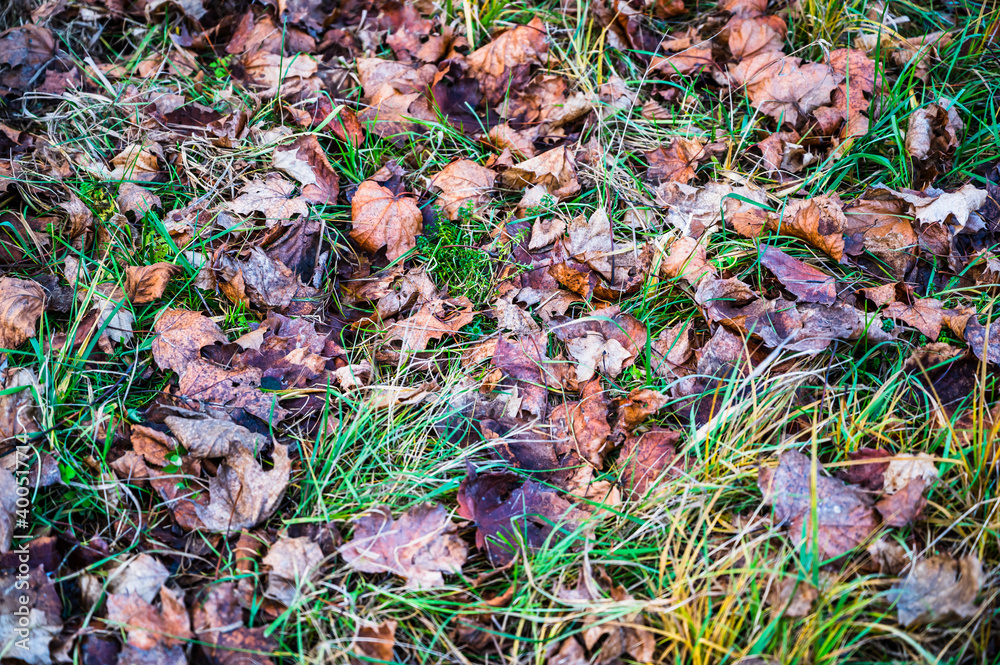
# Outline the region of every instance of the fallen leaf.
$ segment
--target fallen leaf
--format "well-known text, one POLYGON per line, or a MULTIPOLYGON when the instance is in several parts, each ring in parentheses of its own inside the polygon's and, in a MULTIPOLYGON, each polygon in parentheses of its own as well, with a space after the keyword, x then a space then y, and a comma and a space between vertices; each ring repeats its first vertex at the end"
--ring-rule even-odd
MULTIPOLYGON (((275 148, 272 158, 272 165, 297 180, 302 187, 301 198, 314 204, 336 205, 339 192, 339 178, 314 134, 307 134, 296 138, 290 145, 275 148)), ((262 210, 269 218, 273 217, 262 210)))
POLYGON ((468 55, 467 60, 471 75, 479 82, 481 91, 491 105, 499 104, 511 89, 517 89, 518 85, 528 80, 528 72, 531 66, 541 65, 548 51, 546 26, 539 18, 535 17, 526 25, 518 26, 502 33, 487 44, 468 55))
POLYGON ((773 584, 768 595, 768 604, 780 615, 793 618, 799 618, 808 616, 819 596, 819 591, 811 584, 793 577, 785 577, 773 584))
POLYGON ((269 227, 294 217, 308 215, 309 211, 307 199, 303 196, 294 193, 296 189, 295 185, 276 174, 270 173, 262 180, 255 180, 247 183, 240 190, 240 196, 228 203, 229 210, 238 214, 247 215, 258 212, 263 214, 269 227))
POLYGON ((281 92, 282 96, 291 97, 304 92, 318 90, 321 83, 314 75, 318 72, 318 61, 311 55, 301 53, 289 57, 260 50, 244 57, 243 62, 246 84, 258 88, 260 94, 266 98, 273 98, 281 92))
POLYGON ((670 244, 668 249, 669 253, 660 268, 666 276, 675 279, 682 279, 695 288, 707 275, 715 276, 715 267, 707 261, 706 244, 686 235, 676 239, 670 244))
POLYGON ((782 52, 787 34, 787 25, 781 17, 773 15, 753 17, 732 17, 724 29, 727 34, 727 44, 734 58, 739 61, 766 52, 782 52))
POLYGON ((131 144, 110 160, 114 168, 107 178, 111 180, 131 180, 143 182, 150 182, 158 179, 161 172, 161 164, 165 161, 162 148, 157 143, 131 144))
POLYGON ((268 446, 268 440, 236 424, 215 419, 191 420, 169 415, 165 421, 182 445, 193 455, 223 453, 224 460, 216 473, 209 481, 209 501, 207 505, 196 505, 196 512, 208 530, 227 534, 254 527, 272 515, 283 497, 289 480, 291 466, 286 445, 275 443, 272 449, 273 468, 264 471, 256 456, 268 446), (226 432, 220 449, 218 431, 226 432))
POLYGON ((889 526, 900 527, 905 527, 919 519, 926 504, 924 493, 927 483, 921 478, 914 478, 903 487, 891 495, 883 498, 876 503, 875 507, 881 515, 885 524, 889 526))
POLYGON ((33 370, 29 368, 8 367, 0 372, 0 443, 8 443, 13 439, 40 431, 38 420, 40 416, 36 402, 35 393, 41 390, 36 376, 33 370))
POLYGON ((153 602, 170 575, 165 566, 156 558, 146 553, 142 553, 121 564, 109 575, 108 584, 108 591, 114 594, 126 595, 133 594, 137 596, 147 603, 153 602))
POLYGON ((870 491, 877 492, 882 490, 884 483, 884 474, 889 465, 892 454, 882 449, 861 448, 848 453, 849 460, 856 463, 841 468, 837 473, 846 483, 859 486, 870 491))
POLYGON ((897 454, 891 459, 884 473, 884 479, 883 492, 887 495, 892 495, 906 487, 912 480, 917 479, 924 481, 928 485, 939 478, 938 472, 933 457, 925 453, 918 453, 917 455, 897 454))
POLYGON ((388 663, 394 662, 393 651, 395 644, 395 633, 398 623, 390 620, 371 626, 363 626, 359 628, 352 646, 353 650, 365 660, 356 659, 355 663, 369 662, 388 663))
POLYGON ((478 548, 486 550, 487 557, 493 566, 502 566, 513 560, 521 544, 534 548, 542 547, 555 533, 565 539, 581 518, 578 509, 553 491, 531 480, 525 481, 515 474, 503 472, 479 474, 471 470, 460 485, 458 492, 458 514, 475 522, 477 527, 476 540, 478 548))
POLYGON ((459 574, 468 554, 467 545, 456 535, 457 528, 448 517, 448 513, 441 504, 424 503, 410 509, 397 520, 393 520, 390 510, 384 507, 372 509, 356 520, 353 538, 340 549, 340 554, 352 569, 368 573, 393 573, 407 580, 406 588, 432 588, 444 585, 443 573, 459 574))
POLYGON ((145 266, 126 266, 126 274, 125 293, 134 304, 144 304, 153 302, 162 296, 170 279, 181 272, 181 267, 165 262, 159 262, 154 264, 145 266))
POLYGON ((460 211, 469 204, 474 212, 488 201, 488 195, 497 176, 495 172, 466 159, 459 159, 447 165, 431 180, 430 187, 439 190, 438 202, 449 219, 456 220, 460 218, 460 211))
POLYGON ((793 258, 784 252, 774 247, 765 247, 760 255, 760 261, 762 265, 772 272, 779 282, 801 301, 806 302, 815 302, 829 305, 834 303, 837 298, 836 279, 801 261, 793 258))
POLYGON ((685 367, 692 355, 691 338, 691 326, 686 322, 682 322, 671 328, 663 330, 651 345, 653 368, 657 375, 667 377, 675 378, 686 372, 685 367))
POLYGON ((631 315, 621 314, 617 306, 593 311, 586 319, 560 324, 555 330, 556 336, 565 343, 570 354, 577 362, 577 380, 582 383, 593 377, 595 371, 599 370, 603 373, 614 378, 634 362, 645 345, 647 334, 646 327, 631 315))
POLYGON ((746 227, 750 219, 760 217, 757 228, 764 228, 764 210, 735 196, 764 205, 766 198, 764 192, 746 187, 734 187, 721 183, 708 182, 704 187, 694 187, 668 180, 656 189, 656 203, 667 208, 667 220, 685 236, 697 239, 707 233, 711 233, 723 219, 737 228, 746 227))
POLYGON ((611 433, 611 429, 607 419, 608 411, 608 403, 599 380, 590 380, 581 389, 579 402, 568 402, 559 405, 551 411, 549 418, 557 451, 561 453, 572 452, 597 467, 601 466, 604 451, 611 433))
POLYGON ((264 565, 270 567, 268 574, 268 584, 265 596, 276 599, 287 607, 294 605, 300 589, 309 585, 316 574, 325 557, 320 547, 308 537, 294 537, 282 536, 271 546, 267 555, 260 561, 264 565))
POLYGON ((108 621, 125 629, 129 645, 144 651, 149 651, 161 646, 165 647, 176 646, 193 637, 190 628, 190 619, 182 599, 178 599, 168 587, 162 587, 159 591, 162 608, 158 610, 138 595, 133 593, 108 595, 107 603, 108 621))
POLYGON ((647 179, 654 184, 666 181, 674 181, 686 184, 692 179, 696 177, 696 169, 700 160, 707 156, 704 147, 699 140, 676 137, 667 148, 661 146, 644 154, 648 164, 647 179))
POLYGON ((674 466, 676 455, 676 447, 680 440, 680 433, 672 430, 654 429, 637 436, 629 436, 624 442, 618 461, 621 471, 621 481, 626 495, 635 501, 643 498, 653 489, 656 482, 666 471, 674 466))
POLYGON ((12 277, 0 277, 0 349, 9 350, 16 349, 29 339, 36 335, 38 321, 45 309, 46 299, 45 293, 41 286, 30 280, 24 280, 12 277))
POLYGON ((116 200, 119 210, 123 213, 131 212, 136 220, 144 218, 146 214, 155 209, 162 209, 162 204, 160 198, 145 188, 130 182, 122 182, 119 186, 119 192, 116 200))
POLYGON ((29 665, 51 665, 58 647, 53 642, 63 630, 62 612, 63 605, 56 587, 47 577, 41 565, 27 570, 27 564, 22 562, 23 567, 20 571, 10 570, 0 574, 0 587, 9 591, 0 596, 0 642, 5 650, 5 659, 11 654, 17 653, 17 659, 29 665))
POLYGON ((168 369, 182 375, 191 363, 200 361, 200 351, 203 347, 217 343, 225 344, 229 341, 218 325, 199 312, 168 308, 161 313, 153 328, 155 335, 152 344, 153 359, 161 369, 168 369))
POLYGON ((815 496, 812 489, 813 460, 797 451, 786 451, 779 457, 779 466, 775 469, 762 467, 759 472, 758 483, 763 495, 762 503, 772 505, 776 522, 787 525, 790 538, 797 547, 807 541, 822 561, 833 559, 856 548, 871 536, 877 528, 877 521, 869 497, 841 481, 822 474, 822 466, 817 462, 815 496), (816 513, 816 523, 812 519, 813 509, 816 513))
POLYGON ((504 185, 513 189, 523 189, 531 185, 543 185, 555 199, 565 199, 580 191, 581 186, 576 176, 576 163, 571 151, 565 147, 558 147, 519 163, 500 174, 500 180, 504 185))
POLYGON ((618 420, 616 424, 616 429, 630 432, 643 423, 651 416, 655 414, 669 402, 668 398, 659 392, 651 389, 642 388, 630 391, 618 407, 618 420))
POLYGON ((798 125, 800 120, 819 107, 830 103, 832 93, 845 77, 825 64, 811 62, 803 64, 799 57, 785 56, 779 52, 765 50, 745 59, 730 69, 730 74, 737 84, 746 86, 746 94, 760 112, 793 126, 798 125))
POLYGON ((412 197, 394 195, 392 191, 372 181, 368 180, 361 183, 351 202, 352 222, 350 237, 359 243, 364 250, 373 253, 386 246, 386 257, 392 262, 416 246, 416 236, 422 232, 423 217, 412 197))
POLYGON ((533 222, 531 235, 528 247, 529 250, 534 250, 542 248, 562 238, 567 228, 565 221, 558 217, 550 218, 538 218, 533 222))
POLYGON ((980 609, 974 604, 982 583, 983 572, 981 562, 974 556, 970 555, 957 560, 950 555, 944 554, 921 559, 915 562, 906 578, 893 588, 899 620, 903 626, 908 627, 916 624, 939 623, 952 623, 973 617, 980 609))
POLYGON ((768 228, 778 233, 800 238, 838 261, 844 256, 844 242, 843 231, 848 225, 838 201, 827 197, 821 196, 805 200, 790 200, 785 207, 783 216, 779 218, 768 217, 768 228))
POLYGON ((194 608, 192 624, 198 641, 202 643, 210 665, 273 665, 273 661, 267 656, 277 649, 277 644, 272 638, 265 636, 266 626, 250 629, 243 626, 242 609, 237 603, 239 597, 234 582, 212 583, 203 601, 194 608))
POLYGON ((965 127, 954 101, 943 97, 938 102, 914 110, 908 120, 905 141, 906 152, 917 162, 916 186, 931 182, 939 173, 946 172, 958 147, 965 127))
POLYGON ((401 351, 405 352, 425 350, 431 340, 439 340, 443 337, 454 335, 474 320, 473 303, 465 296, 451 299, 437 299, 421 305, 414 315, 393 323, 386 331, 388 341, 399 340, 401 344, 401 351))
POLYGON ((263 309, 269 308, 296 313, 308 313, 315 308, 309 303, 320 295, 317 289, 303 283, 301 277, 281 262, 272 258, 259 247, 252 247, 246 260, 235 259, 226 254, 220 254, 213 268, 219 279, 220 288, 229 299, 237 303, 248 302, 263 309))
POLYGON ((938 300, 931 298, 913 298, 911 303, 897 301, 888 304, 882 312, 888 318, 900 320, 916 328, 931 341, 936 341, 940 334, 943 321, 943 304, 938 300))

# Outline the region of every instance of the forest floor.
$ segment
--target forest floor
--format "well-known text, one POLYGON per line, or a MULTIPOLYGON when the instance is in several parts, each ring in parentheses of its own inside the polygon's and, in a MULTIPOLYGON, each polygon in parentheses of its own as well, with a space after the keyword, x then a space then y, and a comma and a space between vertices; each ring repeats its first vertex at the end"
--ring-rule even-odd
POLYGON ((972 0, 720 0, 508 0, 15 0, 0 7, 0 653, 3 664, 472 663, 573 665, 622 663, 996 663, 1000 657, 1000 490, 998 486, 1000 231, 1000 11, 972 0))

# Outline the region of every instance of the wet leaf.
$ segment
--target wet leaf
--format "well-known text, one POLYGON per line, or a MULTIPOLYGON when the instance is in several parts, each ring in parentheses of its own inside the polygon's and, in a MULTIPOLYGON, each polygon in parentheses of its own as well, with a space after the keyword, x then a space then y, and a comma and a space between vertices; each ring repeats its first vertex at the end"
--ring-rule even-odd
POLYGON ((773 247, 766 247, 760 254, 761 264, 772 272, 777 279, 793 294, 800 300, 804 302, 815 302, 825 304, 833 304, 837 298, 836 282, 834 278, 803 262, 793 258, 784 252, 773 247))
POLYGON ((541 64, 548 51, 546 27, 540 19, 535 17, 527 24, 505 31, 490 42, 470 54, 467 59, 471 74, 479 82, 481 91, 491 104, 499 104, 511 89, 517 89, 518 85, 527 80, 530 67, 541 64))
POLYGON ((181 267, 165 262, 159 262, 154 264, 145 266, 126 266, 126 274, 125 293, 134 304, 143 304, 153 302, 162 296, 170 279, 181 272, 181 267))
POLYGON ((439 191, 438 202, 449 219, 454 220, 459 219, 461 210, 469 204, 474 212, 489 200, 488 195, 497 177, 495 172, 466 159, 460 159, 449 164, 436 175, 431 182, 431 187, 439 191))
POLYGON ((36 282, 10 277, 0 277, 0 349, 12 350, 19 347, 30 338, 36 335, 38 321, 45 309, 46 299, 44 290, 36 282))

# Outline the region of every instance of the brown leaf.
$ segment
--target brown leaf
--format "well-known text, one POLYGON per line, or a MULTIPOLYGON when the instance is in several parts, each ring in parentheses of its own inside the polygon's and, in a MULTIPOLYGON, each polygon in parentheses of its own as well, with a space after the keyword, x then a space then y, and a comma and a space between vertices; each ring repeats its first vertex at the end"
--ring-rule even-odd
POLYGON ((656 191, 656 202, 667 208, 667 220, 685 236, 698 239, 707 232, 711 232, 723 219, 738 229, 756 226, 757 232, 753 234, 741 233, 755 238, 764 224, 764 210, 734 197, 738 196, 763 204, 766 200, 765 192, 744 187, 734 187, 721 183, 710 182, 700 188, 669 181, 660 185, 656 191))
POLYGON ((34 281, 8 277, 0 277, 0 349, 13 350, 19 347, 26 341, 36 335, 38 321, 45 309, 46 297, 44 289, 34 281))
POLYGON ((618 418, 616 429, 630 432, 656 413, 668 403, 668 398, 659 392, 651 389, 639 388, 630 392, 618 407, 618 418))
POLYGON ((892 495, 902 490, 914 480, 921 480, 927 485, 938 479, 939 475, 933 457, 925 453, 919 453, 915 456, 906 454, 895 455, 890 461, 884 475, 884 485, 883 490, 885 494, 892 495))
POLYGON ((430 186, 439 191, 438 202, 449 219, 456 220, 460 218, 460 211, 469 204, 474 212, 489 201, 489 193, 497 176, 495 172, 466 159, 459 159, 447 165, 432 180, 430 186))
POLYGON ((926 486, 925 481, 919 477, 909 481, 902 489, 891 495, 883 498, 877 502, 875 507, 882 516, 883 522, 889 526, 904 527, 919 519, 926 504, 924 493, 926 486))
POLYGON ((630 435, 625 441, 617 463, 621 468, 621 481, 626 495, 633 500, 640 500, 649 492, 663 473, 674 466, 676 457, 676 446, 680 440, 680 433, 672 430, 654 429, 637 436, 630 435))
POLYGON ((318 290, 303 283, 300 276, 279 261, 270 257, 259 247, 252 247, 246 261, 233 258, 222 253, 212 267, 219 279, 220 288, 226 296, 235 302, 249 302, 262 309, 271 308, 305 315, 315 309, 311 302, 320 294, 318 290))
POLYGON ((119 210, 123 213, 131 212, 137 220, 143 218, 150 211, 156 209, 162 209, 162 204, 160 198, 145 188, 130 182, 122 182, 119 186, 119 192, 116 201, 119 210))
POLYGON ((294 538, 282 535, 270 548, 267 555, 261 560, 262 564, 269 567, 268 576, 268 585, 265 595, 282 603, 287 607, 293 606, 301 588, 306 587, 305 594, 309 591, 308 586, 316 575, 319 567, 325 558, 320 546, 305 536, 294 538))
POLYGON ((407 579, 406 588, 432 588, 444 585, 443 573, 459 574, 468 554, 467 546, 457 535, 457 526, 450 520, 444 507, 439 504, 423 503, 412 508, 395 521, 387 507, 374 508, 355 521, 355 530, 352 539, 340 549, 340 553, 349 566, 361 572, 372 573, 392 573, 407 579))
POLYGON ((178 598, 169 588, 164 587, 159 590, 162 609, 158 610, 137 594, 110 594, 107 601, 108 621, 124 627, 128 636, 128 644, 139 649, 147 651, 161 646, 165 647, 176 646, 193 637, 190 628, 190 620, 182 598, 178 598))
POLYGON ((192 420, 168 415, 165 421, 182 445, 195 457, 217 456, 221 453, 224 459, 217 472, 209 481, 209 501, 207 505, 196 505, 196 513, 208 530, 227 534, 253 527, 267 519, 273 514, 284 495, 289 479, 291 466, 286 446, 275 443, 271 453, 273 468, 265 471, 256 457, 267 446, 269 440, 233 423, 216 419, 192 420))
POLYGON ((696 287, 707 276, 715 276, 715 267, 707 261, 706 244, 688 236, 682 236, 672 242, 669 248, 669 254, 661 265, 661 269, 665 275, 673 279, 682 279, 688 282, 691 286, 696 287))
POLYGON ((225 344, 229 341, 218 325, 199 312, 168 308, 162 312, 154 325, 155 336, 152 343, 152 350, 154 359, 159 367, 164 370, 168 369, 182 375, 190 364, 200 361, 200 351, 203 347, 217 343, 225 344))
POLYGON ((797 618, 808 616, 812 609, 814 603, 819 595, 819 591, 813 585, 793 577, 785 577, 774 583, 768 595, 768 604, 783 616, 797 618))
POLYGON ((598 370, 610 377, 617 378, 623 370, 632 364, 644 348, 647 335, 646 327, 632 316, 620 313, 616 306, 594 311, 586 319, 560 325, 555 331, 558 338, 565 343, 569 353, 577 362, 576 372, 577 380, 582 383, 591 379, 598 370))
POLYGON ((458 492, 458 515, 476 522, 476 541, 478 548, 486 550, 487 558, 496 567, 511 562, 521 544, 534 548, 542 547, 556 530, 565 538, 576 526, 581 517, 578 509, 554 492, 532 480, 524 481, 517 475, 507 472, 479 474, 471 470, 460 485, 458 492))
POLYGON ((352 229, 349 236, 371 254, 386 246, 386 257, 392 262, 416 246, 416 236, 422 232, 423 221, 421 212, 413 198, 395 195, 388 189, 372 181, 368 180, 361 183, 351 202, 352 220, 352 229))
POLYGON ((30 24, 12 28, 0 34, 0 65, 5 65, 0 73, 0 84, 5 92, 22 92, 30 90, 40 79, 39 75, 55 54, 56 42, 49 29, 30 24))
POLYGON ((111 164, 114 168, 109 176, 109 180, 131 180, 149 182, 158 179, 161 171, 161 163, 165 162, 162 149, 157 143, 147 143, 145 144, 133 144, 111 159, 111 164))
POLYGON ((385 663, 394 663, 393 651, 395 644, 395 633, 398 622, 389 620, 373 626, 361 626, 353 643, 353 650, 365 660, 355 659, 354 663, 368 663, 372 662, 385 663))
POLYGON ((913 299, 912 304, 897 301, 891 303, 883 310, 883 314, 888 318, 900 320, 916 328, 931 341, 936 341, 941 331, 943 319, 943 304, 938 300, 931 298, 913 299))
POLYGON ((527 80, 530 67, 534 65, 541 65, 548 52, 546 27, 539 17, 535 17, 527 24, 505 31, 487 44, 468 55, 467 61, 471 75, 479 82, 481 91, 491 105, 499 104, 512 88, 516 90, 519 83, 527 80))
POLYGON ((474 318, 473 305, 469 298, 463 297, 448 299, 439 299, 423 304, 412 316, 394 323, 387 329, 387 341, 400 340, 402 352, 425 350, 431 340, 439 340, 446 335, 450 336, 459 332, 461 328, 471 323, 474 318))
POLYGON ((559 381, 552 375, 550 362, 546 354, 548 339, 547 333, 536 335, 523 335, 516 339, 501 336, 497 344, 492 360, 493 365, 502 371, 513 380, 522 397, 521 408, 539 417, 545 416, 548 411, 547 386, 559 386, 559 381))
POLYGON ((900 623, 906 627, 916 624, 939 623, 952 623, 971 618, 980 610, 974 603, 982 584, 983 572, 981 562, 973 555, 956 560, 950 555, 944 554, 918 560, 914 564, 906 578, 892 589, 897 600, 896 606, 900 623))
POLYGON ((313 56, 303 53, 299 53, 291 57, 260 51, 244 56, 243 62, 245 81, 248 85, 259 89, 260 94, 266 98, 272 98, 278 95, 279 89, 283 97, 293 97, 307 91, 317 90, 321 84, 320 80, 314 76, 318 70, 318 62, 313 56))
POLYGON ((125 293, 133 303, 138 304, 150 303, 160 298, 163 294, 170 278, 182 272, 180 267, 166 262, 160 262, 145 266, 126 266, 126 276, 125 293))
POLYGON ((789 536, 796 547, 806 541, 815 547, 820 560, 832 559, 852 550, 869 538, 878 526, 869 497, 843 482, 823 475, 821 465, 817 462, 815 501, 811 485, 813 462, 810 458, 796 451, 787 451, 780 456, 777 469, 762 467, 759 472, 758 483, 763 495, 762 503, 772 505, 776 522, 788 525, 789 536), (812 512, 815 506, 816 522, 812 521, 812 512))
MULTIPOLYGON (((302 187, 301 197, 312 204, 336 205, 339 192, 339 177, 332 167, 326 155, 314 134, 300 136, 290 145, 276 147, 272 159, 272 165, 297 180, 302 187)), ((266 217, 273 217, 265 212, 266 217)))
POLYGON ((564 199, 580 191, 581 186, 576 177, 576 163, 572 153, 567 147, 558 147, 515 165, 502 173, 499 178, 505 186, 515 189, 523 189, 531 185, 543 185, 556 199, 564 199))
POLYGON ((772 272, 779 282, 801 301, 828 304, 832 304, 837 300, 836 279, 801 261, 793 258, 784 252, 774 247, 766 247, 760 254, 760 263, 772 272))
POLYGON ((970 348, 978 359, 994 364, 1000 364, 1000 321, 994 320, 990 322, 988 326, 982 326, 974 315, 967 320, 964 330, 964 337, 970 348))
POLYGON ((874 189, 868 191, 863 199, 853 202, 845 211, 847 226, 843 228, 851 237, 849 254, 856 255, 866 251, 878 259, 881 273, 887 268, 893 278, 902 280, 915 264, 918 238, 910 221, 909 206, 887 191, 874 189))
POLYGON ((39 414, 33 390, 39 391, 38 381, 33 370, 29 368, 8 367, 0 372, 0 417, 0 443, 8 443, 11 439, 40 431, 38 421, 39 414))
POLYGON ((746 94, 760 112, 794 126, 798 125, 799 119, 806 116, 819 107, 830 103, 832 93, 845 77, 825 64, 809 62, 804 65, 799 57, 784 56, 778 51, 762 51, 743 60, 729 71, 736 84, 746 86, 746 94))
POLYGON ((273 665, 273 661, 267 656, 277 649, 277 645, 272 638, 265 636, 266 626, 250 629, 243 627, 242 610, 237 603, 239 597, 233 582, 211 584, 203 602, 196 606, 193 613, 193 626, 198 640, 205 644, 204 649, 210 665, 273 665))
POLYGON ((607 420, 608 410, 608 402, 598 379, 592 379, 583 386, 580 392, 580 401, 561 404, 553 409, 550 416, 553 437, 556 441, 556 448, 559 453, 572 452, 597 467, 601 466, 604 449, 612 432, 607 420))
POLYGON ((647 178, 651 183, 656 184, 665 181, 674 181, 686 184, 692 179, 696 177, 696 169, 700 160, 706 156, 705 150, 700 140, 676 137, 668 148, 661 146, 644 154, 648 164, 647 178))
POLYGON ((673 327, 663 330, 651 345, 653 368, 657 375, 671 378, 675 378, 686 372, 686 365, 692 356, 691 339, 691 327, 688 322, 681 322, 673 327))
POLYGON ((774 15, 742 18, 733 16, 724 29, 728 39, 728 46, 735 60, 742 60, 766 52, 779 52, 783 49, 785 38, 787 34, 787 25, 783 19, 774 15))
POLYGON ((849 460, 857 463, 842 467, 837 474, 847 483, 859 486, 870 491, 881 491, 884 483, 884 473, 888 466, 892 454, 882 449, 861 448, 848 453, 849 460))
POLYGON ((262 180, 255 180, 248 183, 240 189, 240 196, 228 203, 228 208, 237 214, 248 215, 258 211, 264 215, 267 225, 271 226, 299 215, 303 216, 308 215, 309 209, 306 197, 294 194, 296 186, 275 173, 270 173, 262 180))
POLYGON ((772 231, 802 239, 839 261, 844 255, 844 242, 843 231, 848 225, 838 201, 825 196, 821 196, 810 199, 789 201, 781 218, 768 217, 767 225, 772 231))
POLYGON ((943 97, 936 104, 932 104, 916 109, 909 117, 905 141, 905 147, 910 156, 918 163, 917 168, 919 174, 916 178, 915 186, 931 182, 938 174, 950 168, 951 162, 962 136, 964 126, 954 101, 943 97))
POLYGON ((654 56, 650 63, 650 71, 655 71, 674 76, 696 74, 701 71, 715 66, 711 48, 706 41, 703 47, 689 47, 677 53, 661 56, 654 56))

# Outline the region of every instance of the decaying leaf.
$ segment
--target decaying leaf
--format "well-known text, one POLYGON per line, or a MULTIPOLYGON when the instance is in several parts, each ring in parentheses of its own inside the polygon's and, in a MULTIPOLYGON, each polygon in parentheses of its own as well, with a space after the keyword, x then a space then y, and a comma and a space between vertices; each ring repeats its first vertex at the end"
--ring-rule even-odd
POLYGON ((473 305, 465 296, 453 299, 437 299, 422 305, 412 316, 394 323, 387 329, 387 340, 400 340, 402 352, 425 350, 431 340, 439 340, 445 336, 450 336, 459 332, 461 328, 471 323, 474 318, 473 305))
POLYGON ((528 69, 534 65, 540 65, 548 50, 546 28, 542 21, 536 17, 529 23, 504 32, 487 44, 470 54, 467 59, 471 73, 479 81, 481 90, 491 104, 497 104, 506 96, 511 89, 516 89, 528 79, 528 69))
POLYGON ((866 541, 876 530, 878 523, 869 497, 843 482, 822 474, 822 465, 816 462, 817 469, 815 493, 812 488, 813 460, 796 451, 787 451, 781 455, 777 469, 762 467, 759 473, 758 484, 763 494, 763 503, 772 505, 776 522, 787 525, 789 535, 795 546, 808 542, 822 560, 832 559, 852 550, 866 541), (815 506, 816 522, 811 518, 815 506))
POLYGON ((16 349, 36 334, 38 321, 45 309, 46 297, 44 290, 36 282, 10 277, 0 277, 0 349, 16 349))
POLYGON ((906 578, 894 588, 899 622, 906 627, 918 624, 955 622, 970 618, 980 610, 975 604, 983 579, 982 563, 975 556, 969 555, 957 560, 950 555, 944 554, 918 560, 913 565, 906 578))
POLYGON ((126 266, 126 274, 125 293, 134 304, 143 304, 153 302, 162 296, 170 279, 181 272, 181 267, 165 262, 159 262, 154 264, 145 266, 126 266))
POLYGON ((626 494, 634 500, 639 500, 652 490, 656 482, 665 471, 673 467, 676 457, 676 447, 680 439, 680 433, 672 430, 654 429, 637 436, 631 436, 626 439, 619 456, 619 465, 622 470, 621 478, 626 494))
POLYGON ((470 160, 461 159, 449 164, 437 174, 431 182, 431 186, 440 192, 438 201, 448 218, 454 220, 458 219, 462 208, 470 204, 474 210, 485 203, 496 178, 496 173, 490 169, 481 166, 470 160))
POLYGON ((488 558, 494 566, 503 565, 513 560, 522 543, 533 548, 542 547, 551 537, 564 538, 574 529, 580 518, 578 509, 553 491, 531 480, 525 481, 515 474, 502 472, 479 474, 471 471, 461 484, 458 491, 459 515, 477 523, 476 542, 478 547, 485 550, 488 558))
POLYGON ((307 536, 293 538, 285 536, 280 538, 269 550, 266 556, 261 560, 262 564, 269 567, 266 595, 279 601, 289 608, 293 605, 301 587, 307 586, 317 573, 320 565, 325 557, 320 547, 307 536))
POLYGON ((423 219, 414 199, 407 196, 397 196, 390 190, 370 180, 362 182, 354 196, 351 206, 352 220, 351 238, 358 242, 365 251, 373 253, 385 246, 386 257, 391 261, 400 257, 416 245, 416 237, 422 230, 423 219))
POLYGON ((501 174, 500 179, 505 186, 515 189, 522 189, 531 185, 542 185, 556 199, 566 198, 580 191, 581 186, 576 176, 576 163, 572 153, 565 147, 559 147, 548 151, 520 163, 508 169, 501 174))
POLYGON ((0 574, 0 587, 9 591, 0 596, 0 643, 6 651, 5 655, 16 653, 17 659, 31 665, 48 665, 54 662, 53 651, 56 646, 53 642, 63 629, 62 613, 63 605, 56 587, 47 577, 43 568, 38 566, 26 571, 11 570, 0 574))
POLYGON ((228 203, 229 209, 238 214, 248 215, 257 212, 262 213, 270 226, 299 215, 307 215, 309 211, 308 203, 305 197, 295 194, 296 189, 295 185, 276 174, 271 173, 262 180, 251 181, 242 187, 240 196, 228 203))
POLYGON ((649 166, 646 177, 655 184, 665 181, 674 181, 686 184, 696 176, 696 169, 700 160, 706 156, 705 149, 701 142, 696 139, 688 139, 678 136, 667 148, 662 146, 645 154, 649 166))
POLYGON ((426 503, 412 508, 397 520, 392 519, 390 509, 383 507, 372 509, 356 520, 353 538, 339 551, 349 566, 361 572, 372 573, 390 572, 406 579, 408 588, 430 588, 444 585, 443 573, 459 574, 467 556, 467 547, 456 534, 457 528, 448 517, 448 513, 442 505, 426 503))
POLYGON ((784 252, 773 247, 767 247, 761 252, 760 257, 761 264, 768 268, 783 285, 803 302, 815 302, 829 305, 834 303, 837 298, 836 282, 834 278, 805 263, 790 256, 784 252))
POLYGON ((933 457, 925 453, 920 453, 916 455, 902 454, 896 455, 892 458, 884 472, 883 489, 885 494, 892 495, 906 487, 912 480, 919 479, 929 484, 938 479, 939 475, 933 457))

